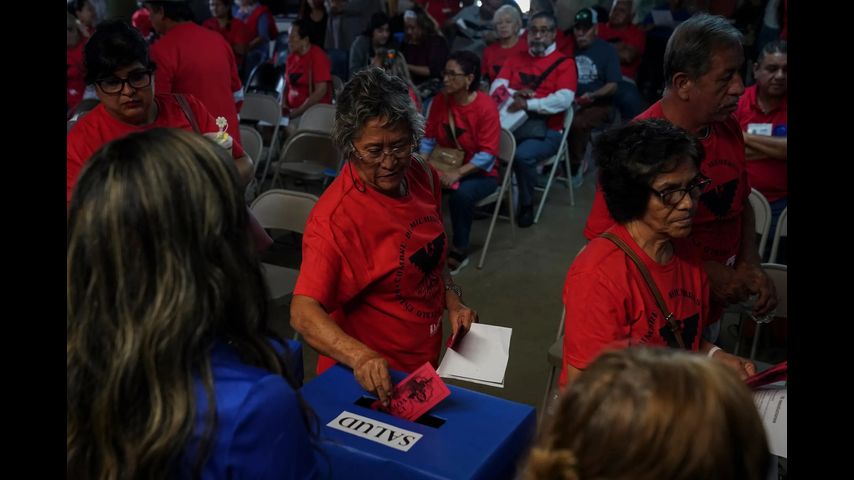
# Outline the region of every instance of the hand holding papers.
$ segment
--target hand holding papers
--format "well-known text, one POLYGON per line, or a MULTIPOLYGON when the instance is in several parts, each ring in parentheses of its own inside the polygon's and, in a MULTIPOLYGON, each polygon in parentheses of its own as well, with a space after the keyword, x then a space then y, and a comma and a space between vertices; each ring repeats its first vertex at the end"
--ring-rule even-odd
POLYGON ((509 348, 512 329, 498 326, 473 323, 467 335, 459 341, 457 346, 448 348, 437 372, 440 376, 503 388, 506 368, 509 358, 509 348))

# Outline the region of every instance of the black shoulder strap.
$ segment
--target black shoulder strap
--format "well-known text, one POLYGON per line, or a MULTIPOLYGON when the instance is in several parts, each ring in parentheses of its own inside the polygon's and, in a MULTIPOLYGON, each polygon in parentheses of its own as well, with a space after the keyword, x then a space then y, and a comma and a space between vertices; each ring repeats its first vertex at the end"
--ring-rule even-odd
POLYGON ((570 58, 566 56, 561 56, 563 57, 559 58, 552 64, 531 84, 529 88, 535 91, 550 73, 558 66, 564 61, 570 58))

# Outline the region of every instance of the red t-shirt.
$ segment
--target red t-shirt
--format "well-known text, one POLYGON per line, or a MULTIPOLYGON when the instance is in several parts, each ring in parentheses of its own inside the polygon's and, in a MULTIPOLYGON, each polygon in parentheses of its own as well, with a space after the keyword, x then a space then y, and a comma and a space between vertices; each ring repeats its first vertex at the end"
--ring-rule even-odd
MULTIPOLYGON (((787 197, 787 161, 768 158, 747 161, 747 167, 750 185, 764 195, 769 202, 775 201, 787 197)), ((763 113, 757 102, 757 89, 755 85, 746 89, 744 93, 740 98, 735 115, 743 132, 748 131, 748 124, 771 124, 771 130, 774 136, 787 136, 787 97, 782 101, 781 105, 767 114, 763 113)))
POLYGON ((274 40, 278 35, 278 28, 271 12, 267 6, 258 3, 246 19, 245 23, 246 29, 246 37, 250 42, 259 36, 258 22, 263 18, 267 19, 268 25, 268 33, 270 40, 274 40))
MULTIPOLYGON (((152 124, 143 126, 131 125, 118 120, 108 113, 103 104, 99 104, 92 110, 78 120, 67 135, 67 201, 70 205, 71 195, 81 170, 90 157, 104 144, 132 133, 160 127, 179 128, 193 132, 193 127, 177 101, 173 95, 156 95, 154 99, 158 108, 158 116, 152 124)), ((214 119, 202 103, 190 95, 185 95, 202 133, 218 132, 218 128, 214 119)), ((233 156, 238 159, 246 154, 236 139, 233 144, 233 156)))
POLYGON ((460 2, 452 0, 415 0, 420 5, 437 21, 439 29, 443 26, 446 20, 452 18, 455 14, 461 10, 460 2))
POLYGON ((81 40, 75 47, 67 48, 67 103, 70 110, 73 110, 82 100, 86 85, 85 80, 85 67, 83 59, 83 55, 85 44, 85 40, 81 40))
MULTIPOLYGON (((535 80, 557 60, 565 55, 557 49, 544 57, 535 57, 526 52, 516 54, 508 58, 497 77, 509 80, 509 88, 515 91, 528 88, 535 80)), ((567 89, 575 92, 577 88, 577 72, 574 60, 570 59, 564 61, 551 72, 540 84, 535 92, 534 98, 542 98, 562 89, 567 89)), ((548 125, 551 130, 561 131, 563 127, 564 111, 549 116, 548 125)))
POLYGON ((557 49, 564 54, 570 57, 574 57, 575 53, 576 46, 576 42, 573 34, 568 34, 558 29, 556 32, 555 41, 557 49))
MULTIPOLYGON (((690 238, 699 250, 704 260, 711 260, 730 265, 738 253, 742 239, 742 212, 750 192, 744 153, 744 143, 742 133, 734 116, 725 121, 710 124, 710 134, 700 140, 705 150, 705 157, 699 170, 713 181, 701 195, 690 238)), ((615 224, 608 210, 601 189, 597 186, 593 204, 584 231, 585 237, 590 240, 615 224)), ((660 100, 635 119, 664 118, 660 100)))
POLYGON ((524 35, 520 35, 515 45, 509 48, 503 48, 498 41, 486 46, 483 52, 481 65, 482 67, 482 75, 491 81, 496 78, 507 58, 518 53, 525 53, 528 49, 527 39, 524 35))
POLYGON ((293 52, 287 56, 285 73, 286 85, 286 94, 287 106, 292 109, 300 107, 310 95, 309 84, 327 82, 327 93, 318 103, 331 104, 331 63, 328 57, 322 49, 315 45, 311 45, 308 51, 303 56, 293 52))
POLYGON ((645 50, 646 35, 640 28, 635 25, 628 25, 622 28, 613 28, 607 23, 600 23, 598 26, 598 36, 605 41, 610 42, 617 40, 633 47, 638 50, 638 56, 632 63, 628 64, 620 63, 621 74, 629 78, 635 79, 645 50))
MULTIPOLYGON (((350 164, 346 164, 339 175, 323 194, 311 213, 304 232, 302 265, 294 293, 316 299, 346 333, 384 356, 393 369, 411 372, 428 361, 437 367, 442 335, 441 321, 445 307, 445 290, 441 273, 445 264, 447 243, 441 212, 441 186, 437 173, 430 167, 433 189, 425 169, 414 159, 405 176, 410 191, 403 198, 393 198, 364 185, 350 164)), ((334 360, 320 355, 317 368, 318 374, 334 364, 334 360)))
MULTIPOLYGON (((253 38, 248 38, 248 34, 246 26, 244 22, 237 18, 232 18, 227 27, 222 27, 219 22, 215 17, 210 17, 203 22, 202 26, 208 29, 216 32, 223 36, 233 50, 236 45, 247 45, 253 38)), ((235 58, 238 64, 242 63, 242 57, 235 52, 235 58)))
MULTIPOLYGON (((563 350, 563 372, 560 377, 561 388, 566 384, 566 364, 583 370, 604 350, 625 348, 634 345, 679 347, 675 337, 642 275, 632 260, 610 240, 603 238, 594 238, 577 257, 568 271, 563 291, 563 300, 566 310, 563 350)), ((673 239, 674 257, 665 265, 658 264, 640 248, 623 225, 614 225, 610 230, 630 246, 648 269, 667 306, 682 329, 684 346, 692 351, 699 351, 703 328, 708 324, 710 294, 708 280, 697 252, 686 239, 673 239)))
POLYGON ((176 93, 191 94, 201 101, 213 117, 225 117, 228 122, 228 133, 240 142, 238 112, 236 102, 242 100, 242 85, 239 78, 235 59, 230 45, 219 35, 207 29, 190 22, 183 22, 172 28, 155 43, 151 46, 151 58, 157 65, 155 83, 157 94, 176 93))
MULTIPOLYGON (((452 148, 456 148, 451 132, 448 114, 448 106, 451 101, 457 141, 465 152, 464 164, 470 162, 475 153, 484 152, 497 157, 499 146, 500 122, 496 104, 487 94, 478 91, 474 101, 464 106, 457 105, 453 99, 446 97, 443 93, 434 97, 425 131, 425 137, 436 139, 438 146, 452 148)), ((487 172, 481 171, 484 175, 493 176, 498 176, 498 168, 493 168, 487 172)))

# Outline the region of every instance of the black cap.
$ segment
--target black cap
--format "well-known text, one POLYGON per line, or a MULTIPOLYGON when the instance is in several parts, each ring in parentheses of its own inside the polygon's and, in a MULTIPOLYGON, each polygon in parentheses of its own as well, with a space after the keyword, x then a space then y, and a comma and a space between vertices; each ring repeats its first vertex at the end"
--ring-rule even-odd
POLYGON ((588 29, 598 23, 598 17, 596 11, 590 8, 583 8, 576 13, 575 19, 574 28, 578 27, 588 29))

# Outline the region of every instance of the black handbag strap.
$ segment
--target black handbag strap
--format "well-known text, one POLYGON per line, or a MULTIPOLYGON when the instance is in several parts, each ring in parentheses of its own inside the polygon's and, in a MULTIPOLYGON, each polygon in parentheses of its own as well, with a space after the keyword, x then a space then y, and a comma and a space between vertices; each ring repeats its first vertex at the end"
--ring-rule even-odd
POLYGON ((199 125, 186 98, 183 94, 177 93, 173 93, 174 98, 175 98, 191 125, 193 129, 196 133, 201 133, 199 125))
POLYGON ((550 73, 558 66, 563 62, 570 59, 566 56, 561 56, 563 57, 559 58, 552 64, 529 86, 530 90, 535 91, 550 73))
POLYGON ((458 150, 464 150, 459 144, 456 135, 456 131, 455 124, 452 111, 452 107, 450 101, 450 97, 446 95, 445 98, 445 102, 447 109, 450 129, 452 138, 458 150))
POLYGON ((673 332, 677 342, 680 348, 686 349, 682 336, 682 329, 673 318, 673 313, 669 311, 658 288, 657 287, 649 271, 635 252, 620 238, 610 232, 605 232, 599 236, 609 240, 626 253, 629 258, 635 263, 642 275, 649 289, 653 295, 666 321, 673 332))

